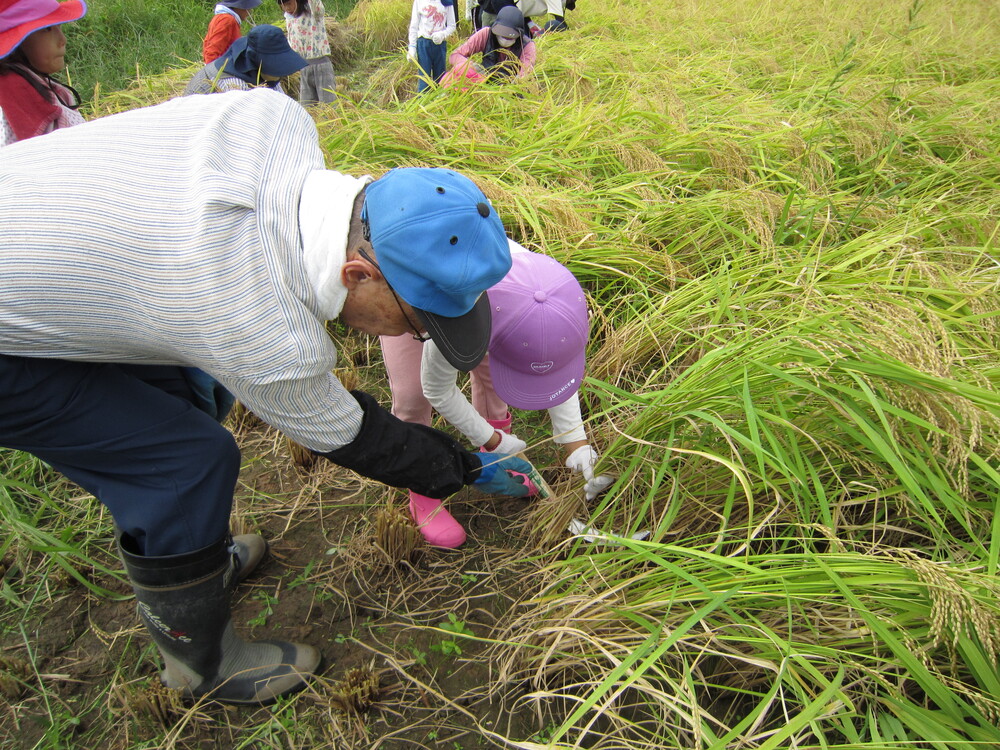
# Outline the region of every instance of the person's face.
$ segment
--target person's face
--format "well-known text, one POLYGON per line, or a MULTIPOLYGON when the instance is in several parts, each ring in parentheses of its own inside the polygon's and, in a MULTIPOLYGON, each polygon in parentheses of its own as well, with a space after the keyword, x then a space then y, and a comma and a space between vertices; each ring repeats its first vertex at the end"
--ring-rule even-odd
POLYGON ((503 36, 496 35, 498 44, 504 48, 508 48, 514 45, 516 38, 507 38, 503 36))
POLYGON ((346 262, 342 270, 342 281, 348 290, 348 294, 338 319, 350 327, 367 334, 393 336, 414 332, 411 321, 419 321, 411 306, 395 295, 376 265, 361 257, 355 257, 346 262))
POLYGON ((23 40, 20 47, 25 57, 33 68, 41 73, 48 75, 53 75, 63 70, 65 63, 66 38, 60 26, 51 26, 34 32, 23 40))
POLYGON ((285 13, 290 14, 294 14, 297 8, 297 0, 283 0, 280 4, 280 6, 285 13))

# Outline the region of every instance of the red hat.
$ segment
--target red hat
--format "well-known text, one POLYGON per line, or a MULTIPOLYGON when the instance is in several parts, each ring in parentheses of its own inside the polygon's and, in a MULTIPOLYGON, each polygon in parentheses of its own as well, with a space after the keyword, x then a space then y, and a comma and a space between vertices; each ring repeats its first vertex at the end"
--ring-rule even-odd
POLYGON ((69 0, 62 2, 55 0, 0 0, 0 59, 7 57, 27 36, 38 30, 80 19, 88 11, 84 0, 69 0))

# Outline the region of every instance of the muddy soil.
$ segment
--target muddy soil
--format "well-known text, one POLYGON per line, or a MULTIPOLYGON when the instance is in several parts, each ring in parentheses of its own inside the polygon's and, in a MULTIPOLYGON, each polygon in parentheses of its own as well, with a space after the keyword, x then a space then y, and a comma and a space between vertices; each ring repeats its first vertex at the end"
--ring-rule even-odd
MULTIPOLYGON (((245 455, 232 522, 235 532, 262 532, 271 544, 270 555, 237 591, 233 617, 243 637, 299 640, 317 646, 325 656, 322 675, 305 693, 266 709, 249 709, 185 704, 158 684, 158 655, 137 620, 131 592, 125 581, 92 568, 81 573, 106 592, 98 595, 37 553, 33 557, 48 578, 32 590, 15 564, 4 571, 3 592, 23 603, 26 617, 14 626, 6 616, 0 638, 0 748, 214 748, 225 747, 446 748, 454 750, 503 746, 496 734, 521 739, 536 737, 542 728, 531 710, 511 711, 519 686, 501 684, 494 640, 538 578, 538 563, 529 561, 521 528, 531 501, 491 498, 465 491, 450 500, 450 508, 470 536, 461 550, 417 549, 393 565, 375 537, 373 517, 391 507, 405 513, 405 494, 364 480, 324 461, 309 469, 296 465, 294 453, 282 436, 249 418, 233 427, 245 455)), ((90 549, 98 563, 118 571, 109 524, 95 532, 99 543, 90 549)))

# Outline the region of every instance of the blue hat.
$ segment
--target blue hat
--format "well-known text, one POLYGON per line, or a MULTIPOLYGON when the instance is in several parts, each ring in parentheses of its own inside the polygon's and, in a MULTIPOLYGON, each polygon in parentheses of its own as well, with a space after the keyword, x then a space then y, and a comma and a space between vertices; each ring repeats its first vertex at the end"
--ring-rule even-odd
POLYGON ((220 4, 230 8, 239 9, 251 10, 261 5, 263 0, 220 0, 220 4))
POLYGON ((283 31, 274 25, 261 24, 252 28, 248 34, 236 40, 222 56, 226 60, 225 71, 255 85, 260 83, 259 76, 264 75, 282 78, 306 67, 307 63, 300 55, 292 50, 283 31))
POLYGON ((366 187, 362 217, 379 265, 389 285, 412 306, 446 359, 459 370, 468 371, 478 365, 487 351, 491 332, 489 300, 483 292, 503 278, 511 267, 511 258, 504 226, 484 194, 471 180, 447 168, 395 168, 366 187))

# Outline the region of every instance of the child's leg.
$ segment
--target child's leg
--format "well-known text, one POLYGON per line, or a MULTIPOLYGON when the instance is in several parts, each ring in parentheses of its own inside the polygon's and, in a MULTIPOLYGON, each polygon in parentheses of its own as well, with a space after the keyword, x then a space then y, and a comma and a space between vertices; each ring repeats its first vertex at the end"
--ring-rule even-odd
POLYGON ((431 61, 431 76, 435 82, 440 82, 446 71, 447 67, 447 42, 436 45, 432 44, 431 61))
POLYGON ((508 406, 496 393, 493 387, 489 364, 489 357, 488 353, 481 363, 471 372, 472 404, 479 414, 489 421, 504 421, 508 415, 508 406))
POLYGON ((301 70, 299 77, 299 92, 298 99, 301 104, 306 105, 313 104, 318 102, 316 88, 314 82, 315 66, 308 65, 301 70))
POLYGON ((381 336, 380 341, 392 396, 392 414, 404 421, 429 426, 431 422, 432 407, 423 394, 420 378, 420 367, 423 344, 414 340, 409 333, 393 337, 381 336))
POLYGON ((324 62, 308 66, 314 69, 314 95, 317 101, 321 103, 332 103, 337 101, 336 88, 336 78, 333 66, 328 57, 324 58, 324 62))
POLYGON ((434 80, 433 75, 433 59, 434 51, 437 46, 431 40, 424 37, 418 37, 416 47, 418 66, 421 72, 418 79, 417 88, 418 93, 424 91, 429 85, 429 80, 434 80))

